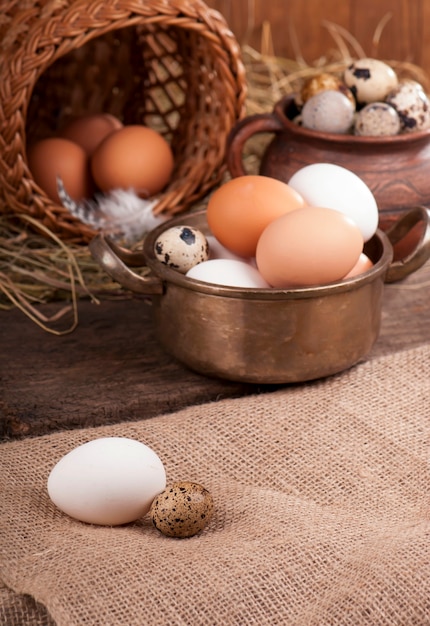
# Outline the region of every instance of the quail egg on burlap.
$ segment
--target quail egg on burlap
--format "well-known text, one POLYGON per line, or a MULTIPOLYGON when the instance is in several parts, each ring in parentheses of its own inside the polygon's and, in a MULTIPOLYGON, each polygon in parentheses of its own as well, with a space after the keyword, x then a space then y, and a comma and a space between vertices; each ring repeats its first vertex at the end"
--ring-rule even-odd
POLYGON ((178 225, 167 229, 160 234, 156 240, 154 246, 155 257, 162 263, 184 274, 190 269, 199 263, 208 260, 209 256, 209 244, 204 234, 199 230, 190 226, 184 225, 178 225))
POLYGON ((306 101, 301 112, 302 127, 322 132, 335 133, 347 133, 350 129, 354 121, 355 108, 347 97, 338 91, 332 90, 327 90, 317 93, 306 101))
POLYGON ((153 525, 163 534, 170 537, 181 538, 191 537, 202 531, 211 519, 214 508, 214 504, 212 496, 208 490, 200 484, 189 481, 177 481, 169 486, 154 499, 149 512, 153 525))
POLYGON ((386 97, 386 102, 395 108, 400 118, 402 132, 414 132, 430 128, 430 101, 421 84, 412 80, 406 80, 400 82, 386 97))
POLYGON ((389 136, 396 135, 400 132, 401 126, 400 118, 396 110, 390 105, 384 102, 375 102, 368 104, 356 114, 354 126, 354 134, 358 136, 389 136))
POLYGON ((370 58, 363 58, 355 61, 345 69, 343 77, 345 83, 352 91, 358 103, 362 104, 366 104, 371 102, 384 101, 388 93, 398 85, 398 78, 395 72, 389 65, 382 61, 370 58))

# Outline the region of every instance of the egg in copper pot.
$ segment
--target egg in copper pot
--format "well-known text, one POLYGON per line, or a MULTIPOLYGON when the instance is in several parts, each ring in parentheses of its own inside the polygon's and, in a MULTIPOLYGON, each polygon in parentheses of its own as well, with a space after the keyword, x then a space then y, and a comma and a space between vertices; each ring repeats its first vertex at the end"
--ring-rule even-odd
POLYGON ((270 223, 263 232, 259 239, 256 252, 256 264, 261 275, 272 287, 281 288, 321 285, 340 280, 348 274, 356 264, 363 249, 363 236, 357 224, 349 217, 337 210, 321 207, 306 207, 284 215, 270 223))
POLYGON ((237 255, 244 257, 254 257, 259 236, 267 225, 276 218, 295 209, 303 207, 305 203, 300 193, 282 181, 269 177, 257 175, 245 175, 230 180, 217 189, 210 198, 207 207, 207 220, 212 235, 225 247, 237 255))

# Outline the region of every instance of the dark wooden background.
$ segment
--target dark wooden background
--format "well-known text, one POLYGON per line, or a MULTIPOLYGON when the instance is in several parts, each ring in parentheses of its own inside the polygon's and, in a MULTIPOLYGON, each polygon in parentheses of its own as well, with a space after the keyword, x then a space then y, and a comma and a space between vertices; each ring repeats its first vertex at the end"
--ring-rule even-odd
POLYGON ((270 45, 275 55, 291 59, 302 59, 308 64, 312 64, 319 59, 324 58, 333 50, 339 50, 336 37, 340 35, 354 57, 354 46, 358 43, 366 56, 373 56, 381 59, 415 63, 430 74, 430 0, 206 0, 208 5, 222 13, 239 42, 248 44, 259 52, 270 52, 270 45), (333 24, 336 32, 333 37, 333 24))

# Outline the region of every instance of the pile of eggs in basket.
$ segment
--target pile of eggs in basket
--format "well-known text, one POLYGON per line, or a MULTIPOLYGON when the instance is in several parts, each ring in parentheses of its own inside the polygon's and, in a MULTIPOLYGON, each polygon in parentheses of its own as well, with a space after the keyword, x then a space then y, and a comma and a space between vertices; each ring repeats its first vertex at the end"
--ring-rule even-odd
POLYGON ((133 188, 140 197, 153 196, 162 190, 170 180, 174 165, 174 157, 170 145, 162 135, 149 127, 139 124, 124 125, 119 119, 109 113, 95 113, 73 117, 59 129, 54 136, 48 136, 29 145, 27 153, 29 167, 35 182, 53 202, 61 202, 57 187, 57 177, 60 177, 69 195, 76 201, 91 197, 97 192, 107 193, 118 188, 125 189, 133 188))
POLYGON ((327 163, 316 163, 304 167, 296 172, 287 183, 273 178, 259 175, 247 175, 234 178, 220 186, 209 198, 206 214, 210 234, 205 234, 185 223, 165 229, 157 238, 154 245, 155 256, 162 263, 192 279, 231 287, 288 289, 327 284, 355 276, 371 268, 372 262, 363 252, 364 244, 375 234, 378 224, 378 207, 371 190, 355 173, 338 165, 327 163))
POLYGON ((369 58, 363 58, 353 62, 339 75, 323 72, 307 79, 296 97, 296 103, 299 113, 294 121, 302 127, 317 131, 360 136, 389 136, 418 131, 430 128, 430 101, 423 87, 419 82, 409 79, 400 79, 392 67, 380 60, 369 58))

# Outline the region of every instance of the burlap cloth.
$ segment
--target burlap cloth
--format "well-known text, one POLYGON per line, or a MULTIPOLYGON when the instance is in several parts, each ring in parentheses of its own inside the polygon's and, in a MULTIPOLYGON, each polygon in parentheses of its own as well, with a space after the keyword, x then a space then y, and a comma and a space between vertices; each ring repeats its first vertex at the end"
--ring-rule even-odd
POLYGON ((3 444, 0 448, 1 484, 1 578, 6 593, 28 594, 47 609, 43 624, 54 622, 59 626, 267 625, 430 625, 430 345, 360 364, 346 373, 322 381, 240 399, 220 401, 139 422, 68 432, 3 444), (109 435, 134 437, 153 447, 165 464, 169 481, 189 478, 210 488, 216 504, 215 516, 202 534, 185 540, 162 537, 146 518, 128 526, 113 528, 84 525, 58 512, 46 496, 46 479, 55 462, 70 449, 92 438, 109 435))

